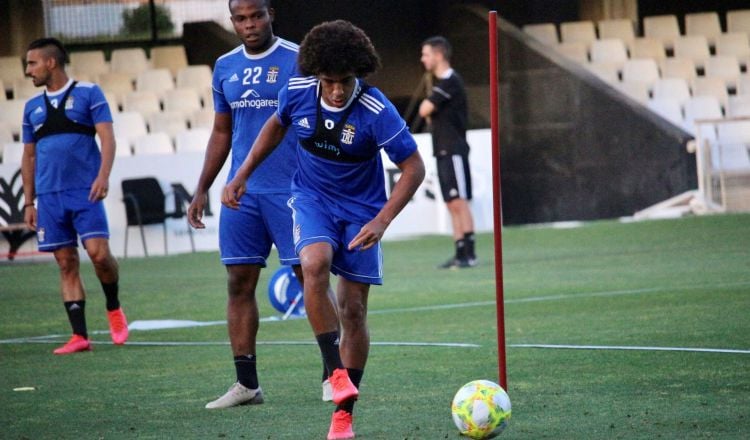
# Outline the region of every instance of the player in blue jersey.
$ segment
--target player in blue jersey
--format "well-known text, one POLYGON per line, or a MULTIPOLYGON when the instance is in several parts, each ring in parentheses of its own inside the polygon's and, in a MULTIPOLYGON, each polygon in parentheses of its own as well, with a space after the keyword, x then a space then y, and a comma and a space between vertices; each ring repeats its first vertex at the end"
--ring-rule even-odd
POLYGON ((53 253, 59 267, 63 302, 74 334, 67 343, 53 351, 56 355, 91 350, 85 318, 85 290, 79 273, 80 261, 77 246, 79 236, 91 260, 106 297, 106 306, 112 340, 116 344, 124 344, 128 337, 127 321, 119 302, 119 274, 117 262, 110 252, 108 223, 102 200, 106 197, 116 148, 109 106, 100 88, 95 84, 75 81, 67 76, 64 67, 67 56, 64 46, 56 39, 44 38, 31 42, 26 55, 26 74, 31 77, 35 86, 45 86, 47 90, 34 96, 26 103, 23 115, 22 138, 24 145, 22 164, 23 189, 25 198, 24 215, 25 222, 30 229, 36 230, 39 250, 53 253), (95 135, 99 136, 101 143, 101 153, 95 141, 95 135))
MULTIPOLYGON (((276 244, 281 264, 292 265, 301 282, 303 278, 293 244, 291 211, 286 204, 290 196, 291 177, 296 169, 295 161, 287 159, 294 154, 296 139, 291 132, 264 166, 247 183, 248 190, 242 199, 238 210, 222 208, 220 215, 219 238, 221 261, 226 266, 228 281, 227 321, 237 380, 224 395, 206 405, 208 409, 225 408, 248 403, 263 403, 263 396, 256 371, 256 340, 259 324, 258 308, 255 293, 261 268, 265 267, 272 245, 276 244)), ((207 192, 231 153, 230 180, 235 174, 265 121, 278 108, 278 91, 296 71, 297 45, 274 35, 272 28, 274 13, 269 0, 231 0, 229 4, 232 24, 243 44, 218 58, 214 66, 213 85, 215 119, 198 185, 188 212, 189 221, 193 227, 204 228, 202 217, 207 201, 207 192)), ((323 382, 324 397, 329 386, 323 382)))
POLYGON ((338 20, 317 25, 305 37, 300 47, 298 62, 302 76, 292 78, 279 95, 278 113, 268 119, 244 162, 222 193, 222 204, 237 208, 246 190, 246 179, 254 174, 262 162, 279 150, 274 150, 290 128, 298 135, 297 161, 298 169, 292 181, 292 198, 289 203, 294 213, 294 234, 295 248, 300 258, 305 281, 304 298, 308 318, 331 376, 335 408, 328 434, 328 440, 354 438, 352 412, 369 352, 369 335, 366 322, 368 293, 371 284, 382 285, 382 257, 380 240, 388 226, 409 201, 424 178, 424 164, 406 124, 386 97, 377 89, 366 84, 362 79, 379 68, 379 59, 367 35, 348 21, 338 20), (402 172, 388 199, 386 195, 381 148, 402 172), (338 331, 339 318, 327 294, 330 273, 338 275, 337 298, 342 331, 338 331))

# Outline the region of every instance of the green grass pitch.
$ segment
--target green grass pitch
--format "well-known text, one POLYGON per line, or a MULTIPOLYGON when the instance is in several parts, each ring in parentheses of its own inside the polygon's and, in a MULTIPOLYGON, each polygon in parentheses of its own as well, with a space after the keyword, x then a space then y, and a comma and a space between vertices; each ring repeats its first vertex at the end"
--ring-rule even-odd
MULTIPOLYGON (((750 439, 750 215, 725 215, 634 223, 594 222, 576 229, 509 227, 504 230, 504 274, 509 394, 513 404, 513 416, 501 439, 750 439), (736 352, 662 351, 655 348, 724 349, 736 352), (596 346, 600 349, 535 348, 539 345, 596 346)), ((261 323, 258 348, 259 378, 266 394, 266 404, 214 411, 204 410, 205 403, 224 392, 235 377, 224 325, 132 332, 129 346, 112 346, 107 333, 95 333, 93 352, 54 357, 51 352, 70 332, 59 297, 55 263, 1 264, 0 270, 0 439, 324 439, 333 406, 320 400, 320 358, 306 319, 261 323), (157 345, 176 341, 195 345, 157 345), (33 387, 33 391, 13 391, 21 387, 33 387), (29 340, 50 335, 60 337, 29 340)), ((472 379, 498 380, 492 235, 478 236, 479 267, 456 271, 434 269, 452 251, 450 237, 431 237, 384 243, 386 285, 371 289, 369 323, 373 344, 354 417, 357 439, 459 439, 450 417, 450 402, 457 388, 472 379), (393 342, 477 344, 473 346, 422 346, 381 344, 393 342)), ((120 261, 122 302, 130 321, 165 319, 219 321, 225 318, 225 273, 215 252, 120 261)), ((106 330, 104 299, 89 263, 81 267, 88 290, 87 314, 89 330, 106 330)), ((258 290, 262 317, 279 316, 268 303, 266 283, 278 265, 273 255, 258 290)))

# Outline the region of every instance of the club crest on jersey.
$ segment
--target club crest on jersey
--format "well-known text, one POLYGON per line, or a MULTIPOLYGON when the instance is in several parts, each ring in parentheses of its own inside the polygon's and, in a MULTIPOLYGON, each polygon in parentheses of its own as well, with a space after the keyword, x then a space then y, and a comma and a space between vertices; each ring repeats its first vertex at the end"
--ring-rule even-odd
POLYGON ((270 84, 276 83, 278 79, 279 70, 280 70, 278 66, 270 66, 268 70, 267 75, 266 82, 270 84))
POLYGON ((66 102, 65 106, 65 110, 69 110, 73 109, 74 105, 74 98, 73 96, 69 96, 66 102))
POLYGON ((354 142, 353 141, 355 134, 355 128, 353 125, 349 124, 345 124, 345 125, 342 131, 341 142, 345 144, 350 145, 354 142))

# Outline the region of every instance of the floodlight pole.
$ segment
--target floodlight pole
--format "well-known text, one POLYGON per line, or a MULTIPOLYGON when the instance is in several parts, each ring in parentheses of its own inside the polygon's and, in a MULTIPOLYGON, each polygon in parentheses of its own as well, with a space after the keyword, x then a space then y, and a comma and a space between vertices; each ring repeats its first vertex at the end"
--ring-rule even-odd
POLYGON ((498 63, 497 18, 497 11, 491 10, 489 14, 489 50, 490 106, 491 134, 493 198, 495 265, 496 299, 497 338, 498 350, 498 365, 500 385, 507 391, 505 327, 504 322, 503 258, 502 239, 502 218, 500 166, 499 123, 498 63))

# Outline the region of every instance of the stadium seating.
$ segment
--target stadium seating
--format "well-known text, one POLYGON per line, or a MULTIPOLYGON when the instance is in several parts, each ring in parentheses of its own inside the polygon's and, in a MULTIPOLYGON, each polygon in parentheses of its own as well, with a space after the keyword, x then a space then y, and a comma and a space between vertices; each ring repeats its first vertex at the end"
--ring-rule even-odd
POLYGON ((157 154, 173 154, 174 152, 173 146, 170 138, 168 134, 160 131, 139 136, 133 140, 133 151, 134 155, 157 154))
POLYGON ((727 121, 717 125, 717 137, 721 142, 732 143, 743 143, 746 145, 750 145, 750 121, 746 120, 742 121, 727 121))
POLYGON ((13 84, 15 80, 25 78, 24 67, 21 58, 16 56, 2 56, 0 59, 0 79, 4 84, 6 92, 10 92, 13 84))
POLYGON ((25 105, 25 100, 19 100, 13 99, 0 102, 0 122, 6 122, 15 136, 20 136, 23 119, 23 112, 25 105))
POLYGON ((166 92, 164 99, 164 111, 171 111, 183 113, 186 119, 193 113, 202 108, 200 96, 195 89, 175 89, 166 92))
POLYGON ((650 98, 649 92, 649 88, 648 84, 641 82, 622 82, 620 83, 616 83, 615 87, 626 95, 640 103, 646 105, 650 98))
POLYGON ((685 15, 685 35, 690 36, 705 36, 711 46, 715 45, 717 37, 722 34, 722 31, 718 13, 714 12, 703 12, 699 13, 689 13, 685 15))
POLYGON ((726 87, 732 89, 736 89, 741 72, 740 64, 735 56, 715 56, 710 58, 706 61, 705 72, 705 76, 708 77, 718 78, 724 81, 726 87))
POLYGON ((694 97, 701 96, 713 96, 720 102, 722 107, 726 106, 728 102, 728 92, 723 80, 721 78, 705 77, 695 77, 692 82, 692 94, 694 97))
POLYGON ((738 80, 737 95, 750 95, 750 73, 742 74, 738 80))
POLYGON ((736 57, 740 65, 744 67, 747 70, 750 63, 750 42, 747 34, 743 33, 728 33, 720 35, 717 39, 716 48, 716 56, 731 56, 736 57))
POLYGON ((161 46, 153 47, 150 52, 151 67, 156 69, 163 68, 168 69, 173 77, 176 77, 179 70, 188 66, 187 57, 184 46, 180 45, 174 45, 170 46, 161 46))
POLYGON ((206 128, 210 130, 212 129, 214 120, 214 112, 212 108, 203 108, 192 113, 188 118, 189 124, 191 128, 206 128))
POLYGON ((683 125, 686 130, 691 133, 696 134, 695 120, 711 120, 722 119, 723 115, 720 102, 716 97, 707 95, 700 96, 694 96, 686 101, 684 105, 684 120, 683 125))
POLYGON ((603 80, 610 83, 617 83, 619 79, 619 73, 618 68, 616 65, 608 63, 596 64, 598 63, 591 63, 586 65, 589 71, 593 73, 603 80))
POLYGON ((643 21, 645 37, 654 38, 661 41, 665 48, 669 49, 673 48, 675 39, 681 36, 678 21, 676 15, 659 15, 657 16, 652 16, 644 17, 643 21))
POLYGON ((643 82, 650 86, 659 79, 660 76, 658 67, 655 60, 651 59, 629 59, 623 64, 622 79, 625 82, 643 82))
POLYGON ((618 69, 621 68, 628 59, 627 48, 621 39, 602 39, 594 41, 591 45, 591 63, 605 63, 612 64, 618 67, 618 69))
POLYGON ((523 31, 546 45, 554 46, 558 44, 559 42, 556 25, 552 23, 542 23, 538 24, 529 24, 522 27, 523 31))
POLYGON ((178 71, 176 82, 176 88, 191 88, 197 91, 201 97, 204 108, 210 108, 209 103, 212 102, 212 73, 211 68, 207 65, 192 65, 178 71))
POLYGON ((712 166, 723 172, 750 172, 750 157, 745 143, 741 143, 723 142, 713 143, 711 150, 711 156, 712 166))
POLYGON ((681 126, 683 121, 682 109, 678 100, 674 98, 653 98, 648 101, 647 106, 650 109, 660 116, 676 125, 681 126))
POLYGON ((183 130, 177 133, 175 137, 175 149, 177 153, 194 152, 204 153, 206 149, 211 132, 210 129, 204 128, 195 128, 188 130, 183 130))
POLYGON ((167 91, 174 89, 174 82, 171 74, 169 70, 165 68, 158 69, 148 69, 139 73, 136 80, 136 91, 150 91, 155 93, 158 97, 160 101, 162 101, 167 91))
POLYGON ((110 70, 109 64, 105 60, 104 52, 100 50, 72 52, 69 55, 70 60, 71 74, 78 78, 85 75, 92 79, 109 72, 110 70))
POLYGON ((161 108, 158 96, 155 92, 146 90, 147 91, 135 91, 126 95, 123 101, 123 111, 128 112, 138 112, 145 118, 147 118, 154 113, 160 112, 161 108))
POLYGON ((742 10, 738 10, 728 11, 726 15, 727 25, 727 32, 731 33, 738 32, 743 32, 750 36, 750 9, 744 9, 742 10))
POLYGON ((630 44, 630 54, 631 58, 650 58, 659 62, 666 57, 666 50, 660 39, 642 37, 634 39, 630 44))
POLYGON ((661 68, 662 77, 667 78, 682 78, 690 82, 697 76, 697 70, 693 61, 688 59, 676 58, 670 58, 662 59, 661 68))
POLYGON ((588 62, 588 52, 586 44, 579 42, 564 42, 557 45, 553 46, 556 50, 558 52, 570 59, 580 63, 584 63, 588 62))
POLYGON ((732 117, 750 117, 750 95, 739 95, 737 96, 730 96, 727 108, 727 116, 732 117))
POLYGON ((577 21, 573 22, 564 22, 560 24, 560 30, 561 40, 563 43, 578 42, 582 43, 588 46, 597 39, 594 23, 590 21, 577 21))
POLYGON ((150 64, 145 52, 142 48, 122 48, 120 49, 114 49, 111 54, 110 67, 111 71, 124 74, 131 80, 135 80, 140 73, 150 68, 150 64))
POLYGON ((1 155, 3 164, 16 164, 20 166, 22 159, 23 154, 24 144, 20 142, 7 142, 2 144, 3 146, 2 153, 1 155))
POLYGON ((626 44, 629 44, 635 40, 635 35, 632 21, 628 19, 612 19, 608 20, 600 20, 597 24, 599 39, 618 39, 622 41, 626 44))
POLYGON ((134 139, 140 136, 147 134, 147 126, 144 118, 139 112, 126 112, 117 113, 113 114, 113 125, 115 137, 117 139, 126 142, 129 148, 132 147, 134 139))
POLYGON ((681 78, 661 78, 654 83, 653 88, 653 98, 675 98, 682 106, 691 96, 690 88, 687 81, 681 78))
POLYGON ((711 56, 708 42, 706 37, 701 35, 695 35, 691 36, 684 36, 674 39, 674 57, 679 58, 692 60, 696 67, 700 69, 704 66, 706 61, 711 56))
POLYGON ((187 120, 187 116, 180 112, 170 111, 164 111, 151 114, 146 118, 146 120, 150 133, 162 132, 168 135, 170 139, 174 138, 177 133, 188 128, 187 120))
POLYGON ((19 78, 14 81, 12 87, 13 95, 14 99, 19 100, 27 100, 33 96, 43 91, 45 89, 42 87, 38 87, 33 84, 33 80, 30 78, 19 78))
POLYGON ((110 72, 99 76, 97 82, 101 88, 106 93, 110 93, 115 99, 114 104, 118 107, 122 107, 124 102, 125 96, 133 92, 133 83, 129 76, 125 74, 117 72, 110 72))
POLYGON ((2 144, 14 141, 14 137, 12 132, 10 128, 6 123, 2 123, 1 125, 0 123, 0 144, 2 144))

